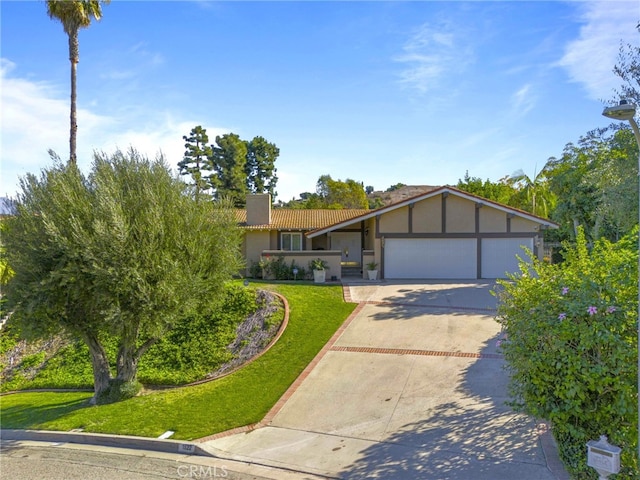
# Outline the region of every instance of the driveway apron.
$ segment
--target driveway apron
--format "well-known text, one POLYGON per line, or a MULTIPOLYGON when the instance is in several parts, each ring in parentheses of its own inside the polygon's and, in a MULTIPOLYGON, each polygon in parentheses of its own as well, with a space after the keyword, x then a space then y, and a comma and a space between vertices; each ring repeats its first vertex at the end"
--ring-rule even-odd
POLYGON ((249 432, 223 436, 203 443, 203 447, 220 457, 263 464, 300 472, 333 478, 436 479, 483 479, 555 480, 564 476, 550 470, 541 439, 545 427, 525 415, 513 413, 507 405, 507 374, 496 344, 500 337, 500 326, 494 319, 495 299, 490 293, 493 283, 469 281, 443 282, 355 283, 345 287, 345 296, 360 304, 343 329, 329 342, 312 367, 308 369, 267 417, 265 425, 249 432))

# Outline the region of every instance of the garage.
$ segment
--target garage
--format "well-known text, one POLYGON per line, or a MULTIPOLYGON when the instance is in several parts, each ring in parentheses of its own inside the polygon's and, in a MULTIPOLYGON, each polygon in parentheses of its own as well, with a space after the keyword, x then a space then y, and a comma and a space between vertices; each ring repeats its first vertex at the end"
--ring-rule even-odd
MULTIPOLYGON (((477 257, 477 239, 473 238, 407 239, 387 239, 385 247, 385 278, 394 279, 477 279, 478 264, 477 257)), ((483 238, 481 242, 480 266, 481 278, 506 278, 506 272, 515 272, 519 270, 517 256, 527 259, 523 246, 533 251, 533 238, 483 238)))
POLYGON ((433 239, 411 238, 387 239, 385 243, 384 256, 384 278, 397 279, 405 278, 410 279, 424 278, 463 279, 477 278, 477 242, 476 238, 433 239))
POLYGON ((482 239, 481 254, 481 266, 482 278, 506 278, 505 272, 513 273, 519 271, 518 260, 518 256, 524 259, 528 259, 523 247, 533 251, 533 238, 492 238, 490 239, 482 239))
POLYGON ((524 246, 540 258, 544 248, 544 230, 559 227, 555 223, 541 217, 450 187, 440 187, 353 218, 309 233, 308 239, 336 233, 360 233, 360 247, 362 251, 362 265, 373 263, 379 264, 378 279, 488 279, 505 278, 507 273, 518 273, 518 256, 526 260, 524 246))

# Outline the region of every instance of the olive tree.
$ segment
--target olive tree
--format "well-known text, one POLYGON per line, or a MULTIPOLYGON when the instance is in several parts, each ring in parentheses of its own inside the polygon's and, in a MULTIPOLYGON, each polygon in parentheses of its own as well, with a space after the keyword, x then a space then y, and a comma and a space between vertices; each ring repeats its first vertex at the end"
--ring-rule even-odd
POLYGON ((22 179, 16 216, 8 220, 4 239, 8 263, 15 272, 7 287, 7 295, 14 310, 14 317, 26 335, 45 336, 62 330, 86 342, 90 352, 94 377, 94 403, 119 398, 136 384, 137 365, 141 356, 172 327, 176 320, 219 292, 225 280, 240 269, 239 234, 230 208, 210 202, 196 202, 186 191, 187 186, 172 175, 161 157, 151 162, 132 149, 125 153, 118 151, 111 156, 96 154, 89 174, 85 176, 73 163, 65 164, 58 162, 38 176, 31 174, 22 179), (116 339, 118 347, 116 359, 109 359, 104 346, 106 336, 116 339))

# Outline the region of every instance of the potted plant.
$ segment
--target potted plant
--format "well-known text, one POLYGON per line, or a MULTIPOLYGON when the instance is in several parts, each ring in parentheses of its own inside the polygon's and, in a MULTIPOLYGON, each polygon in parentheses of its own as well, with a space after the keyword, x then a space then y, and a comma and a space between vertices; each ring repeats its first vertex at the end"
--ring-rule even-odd
POLYGON ((315 259, 310 262, 310 267, 313 272, 314 278, 314 283, 325 283, 325 277, 326 273, 325 271, 328 267, 328 263, 320 258, 315 259))
POLYGON ((267 279, 268 276, 270 272, 270 259, 267 255, 266 257, 260 257, 260 259, 258 263, 258 266, 260 269, 262 276, 263 279, 267 279))
POLYGON ((377 268, 378 264, 377 263, 372 261, 372 262, 367 263, 367 267, 368 279, 371 280, 376 280, 378 272, 377 268))

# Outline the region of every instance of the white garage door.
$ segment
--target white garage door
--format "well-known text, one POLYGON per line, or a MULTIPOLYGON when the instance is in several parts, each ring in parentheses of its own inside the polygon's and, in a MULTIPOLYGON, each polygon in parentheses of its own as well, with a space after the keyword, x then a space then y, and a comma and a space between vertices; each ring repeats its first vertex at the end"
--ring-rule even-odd
POLYGON ((482 278, 505 278, 505 272, 513 273, 519 271, 517 255, 526 260, 528 258, 522 248, 524 246, 533 251, 533 239, 529 238, 504 238, 499 239, 482 239, 481 257, 482 265, 481 270, 482 274, 482 278))
POLYGON ((477 278, 477 239, 387 239, 385 243, 385 257, 384 272, 385 278, 439 278, 450 279, 477 278))

